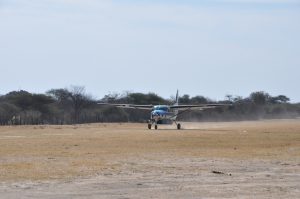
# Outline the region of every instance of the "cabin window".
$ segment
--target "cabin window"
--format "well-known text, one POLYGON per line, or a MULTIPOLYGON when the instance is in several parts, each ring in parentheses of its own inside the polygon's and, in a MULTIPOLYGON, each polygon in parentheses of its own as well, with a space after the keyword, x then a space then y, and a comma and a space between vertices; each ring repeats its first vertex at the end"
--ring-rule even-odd
POLYGON ((158 106, 153 109, 155 110, 159 110, 168 112, 169 110, 170 109, 166 106, 158 106))

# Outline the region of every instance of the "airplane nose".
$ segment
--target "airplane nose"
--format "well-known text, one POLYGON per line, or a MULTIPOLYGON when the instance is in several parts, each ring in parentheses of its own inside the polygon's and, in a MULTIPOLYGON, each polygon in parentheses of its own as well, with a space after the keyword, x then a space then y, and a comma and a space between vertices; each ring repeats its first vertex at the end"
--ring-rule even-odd
POLYGON ((152 112, 152 116, 159 116, 159 113, 155 112, 152 112))

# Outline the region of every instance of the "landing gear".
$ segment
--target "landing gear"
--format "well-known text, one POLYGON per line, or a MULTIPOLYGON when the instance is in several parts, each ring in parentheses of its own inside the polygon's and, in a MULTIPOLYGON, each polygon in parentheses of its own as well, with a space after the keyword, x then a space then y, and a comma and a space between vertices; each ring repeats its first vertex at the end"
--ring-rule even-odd
POLYGON ((148 129, 151 129, 152 127, 152 125, 154 125, 154 129, 157 130, 158 128, 157 121, 150 119, 152 120, 148 120, 148 129))
MULTIPOLYGON (((155 123, 148 123, 148 129, 152 130, 150 129, 152 129, 152 125, 154 125, 154 129, 157 130, 158 129, 158 125, 155 123)), ((181 128, 181 124, 180 123, 176 123, 177 129, 180 130, 181 128)))
POLYGON ((170 123, 162 123, 166 121, 158 120, 159 121, 152 119, 147 121, 148 122, 147 126, 149 130, 151 130, 153 125, 154 127, 153 129, 157 130, 158 129, 158 125, 163 124, 173 124, 175 123, 178 130, 182 129, 181 128, 181 124, 179 122, 178 124, 176 120, 170 120, 170 123))

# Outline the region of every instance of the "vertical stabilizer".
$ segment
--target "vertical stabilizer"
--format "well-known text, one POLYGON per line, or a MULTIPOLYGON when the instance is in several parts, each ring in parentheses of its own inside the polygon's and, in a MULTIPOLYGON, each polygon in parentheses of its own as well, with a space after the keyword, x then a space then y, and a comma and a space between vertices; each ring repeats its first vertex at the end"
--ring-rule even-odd
POLYGON ((178 89, 176 95, 175 104, 173 105, 179 105, 179 100, 178 89))
MULTIPOLYGON (((176 97, 174 106, 175 104, 175 106, 179 105, 179 93, 177 89, 176 97)), ((173 118, 176 120, 178 112, 177 108, 176 110, 175 108, 174 113, 176 116, 173 118)))

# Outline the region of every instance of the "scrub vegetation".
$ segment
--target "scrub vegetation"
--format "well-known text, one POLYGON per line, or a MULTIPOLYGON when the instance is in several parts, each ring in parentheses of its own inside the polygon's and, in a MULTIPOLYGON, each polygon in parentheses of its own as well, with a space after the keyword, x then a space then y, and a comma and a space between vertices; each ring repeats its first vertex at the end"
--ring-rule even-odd
MULTIPOLYGON (((149 112, 141 110, 125 110, 112 107, 97 105, 97 102, 142 104, 173 104, 174 99, 165 99, 154 93, 142 94, 144 93, 134 93, 126 92, 122 94, 115 93, 106 95, 101 99, 95 99, 87 94, 84 87, 77 86, 73 86, 69 88, 59 89, 51 89, 45 93, 39 94, 31 93, 23 90, 10 92, 0 96, 0 125, 21 125, 44 124, 73 124, 111 122, 146 122, 149 118, 149 112)), ((290 99, 286 95, 272 96, 265 92, 252 92, 248 97, 242 97, 230 95, 225 96, 225 100, 221 101, 215 101, 203 96, 197 96, 191 97, 187 95, 180 96, 179 104, 196 104, 219 103, 230 103, 234 106, 227 108, 221 108, 199 111, 187 112, 179 115, 179 120, 188 121, 223 121, 248 120, 290 118, 295 118, 300 116, 300 104, 293 103, 289 103, 290 99)))

